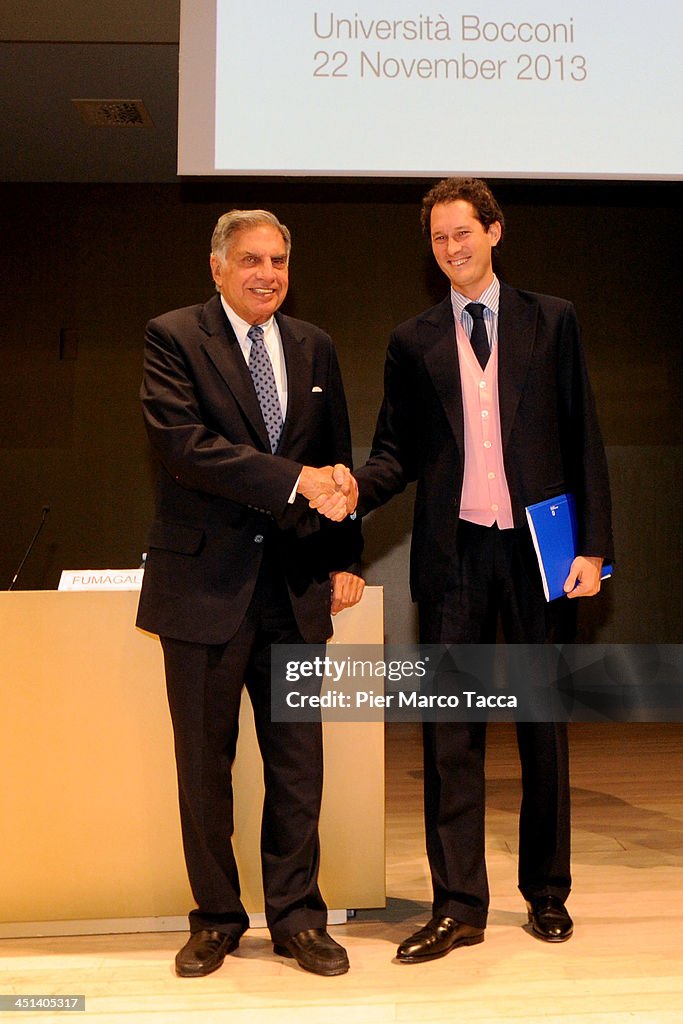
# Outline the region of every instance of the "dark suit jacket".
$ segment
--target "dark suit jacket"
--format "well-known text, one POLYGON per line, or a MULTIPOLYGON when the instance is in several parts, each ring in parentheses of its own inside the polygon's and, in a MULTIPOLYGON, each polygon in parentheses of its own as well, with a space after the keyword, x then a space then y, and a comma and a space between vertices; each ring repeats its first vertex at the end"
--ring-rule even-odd
POLYGON ((151 442, 161 464, 157 487, 156 516, 149 535, 147 560, 137 619, 139 627, 176 639, 208 644, 227 642, 239 627, 251 599, 265 550, 280 564, 286 578, 299 631, 308 642, 321 642, 331 634, 329 571, 357 569, 361 544, 359 527, 349 520, 339 525, 322 520, 299 494, 292 505, 287 502, 303 465, 351 464, 351 444, 345 396, 332 340, 314 325, 277 314, 288 378, 287 415, 277 453, 271 455, 265 426, 249 371, 217 294, 208 303, 176 310, 154 319, 147 325, 142 399, 144 419, 151 442))
MULTIPOLYGON (((504 461, 516 527, 526 524, 525 506, 570 490, 577 497, 580 553, 612 559, 611 512, 607 467, 573 305, 562 299, 517 290, 501 283, 499 318, 499 394, 504 461)), ((391 336, 385 367, 385 392, 368 463, 356 472, 360 489, 359 511, 363 514, 383 503, 413 480, 417 481, 411 553, 411 588, 414 600, 437 600, 453 578, 455 547, 464 464, 464 426, 461 385, 450 293, 443 302, 399 326, 391 336)))

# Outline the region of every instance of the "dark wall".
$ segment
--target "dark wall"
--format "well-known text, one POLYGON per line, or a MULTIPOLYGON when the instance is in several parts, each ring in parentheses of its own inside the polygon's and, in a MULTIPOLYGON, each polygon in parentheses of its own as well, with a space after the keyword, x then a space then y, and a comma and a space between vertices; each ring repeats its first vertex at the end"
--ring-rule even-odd
MULTIPOLYGON (((208 267, 209 240, 217 215, 234 206, 267 206, 293 229, 292 286, 284 310, 324 326, 336 340, 345 377, 358 460, 367 452, 380 399, 384 349, 390 327, 443 297, 447 289, 419 233, 418 213, 425 182, 225 181, 184 185, 0 184, 2 235, 0 321, 0 496, 4 525, 0 547, 0 587, 8 585, 46 504, 52 508, 47 523, 17 586, 26 589, 55 588, 62 568, 137 566, 151 513, 153 470, 141 424, 137 398, 144 324, 153 314, 208 298, 213 289, 208 267)), ((680 185, 667 183, 498 183, 494 184, 508 223, 499 272, 510 284, 572 298, 579 312, 612 472, 619 569, 597 600, 583 604, 584 636, 624 642, 673 642, 681 639, 677 568, 681 561, 681 454, 679 285, 680 185)), ((388 636, 407 640, 414 620, 406 585, 411 496, 406 494, 369 518, 366 526, 368 579, 385 585, 388 636)))

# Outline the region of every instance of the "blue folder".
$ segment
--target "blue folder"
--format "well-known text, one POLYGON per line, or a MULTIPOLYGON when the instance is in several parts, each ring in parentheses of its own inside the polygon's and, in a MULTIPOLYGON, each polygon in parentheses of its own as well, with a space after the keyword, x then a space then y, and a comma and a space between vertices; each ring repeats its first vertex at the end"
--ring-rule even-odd
MULTIPOLYGON (((577 522, 574 496, 568 492, 553 498, 526 507, 527 518, 537 557, 546 600, 550 601, 565 595, 563 586, 577 551, 577 522)), ((608 578, 612 573, 612 565, 607 563, 603 565, 601 579, 608 578)))

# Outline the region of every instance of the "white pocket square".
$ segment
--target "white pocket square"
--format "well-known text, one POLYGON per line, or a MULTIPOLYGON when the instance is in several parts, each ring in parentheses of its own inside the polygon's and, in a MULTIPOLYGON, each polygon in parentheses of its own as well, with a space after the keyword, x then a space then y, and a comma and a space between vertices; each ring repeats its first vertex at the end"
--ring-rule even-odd
POLYGON ((318 386, 314 386, 312 389, 312 393, 322 393, 322 388, 318 386))

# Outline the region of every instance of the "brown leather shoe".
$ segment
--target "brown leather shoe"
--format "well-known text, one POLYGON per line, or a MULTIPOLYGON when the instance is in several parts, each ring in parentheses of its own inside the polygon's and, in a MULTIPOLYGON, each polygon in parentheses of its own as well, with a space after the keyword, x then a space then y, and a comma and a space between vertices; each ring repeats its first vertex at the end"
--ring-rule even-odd
POLYGON ((282 943, 274 943, 275 954, 295 959, 302 969, 323 976, 333 976, 345 973, 349 970, 349 962, 345 949, 331 938, 325 929, 310 929, 299 932, 282 943))
POLYGON ((192 933, 189 939, 176 956, 175 961, 176 973, 182 977, 198 977, 207 975, 218 969, 223 963, 225 956, 237 948, 240 940, 241 935, 231 935, 212 930, 203 929, 192 933))
POLYGON ((477 944, 484 941, 484 929, 459 922, 450 917, 434 917, 421 929, 402 942, 398 948, 396 958, 400 963, 420 963, 442 957, 455 948, 477 944))
POLYGON ((567 940, 573 935, 573 922, 562 901, 557 897, 551 895, 537 898, 526 902, 528 913, 528 918, 533 934, 544 941, 553 942, 562 942, 567 940))

